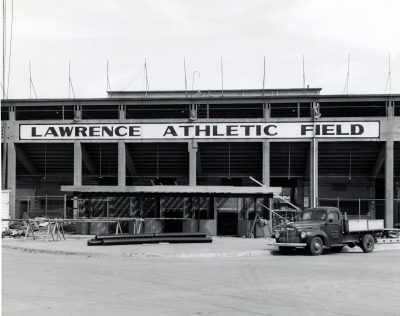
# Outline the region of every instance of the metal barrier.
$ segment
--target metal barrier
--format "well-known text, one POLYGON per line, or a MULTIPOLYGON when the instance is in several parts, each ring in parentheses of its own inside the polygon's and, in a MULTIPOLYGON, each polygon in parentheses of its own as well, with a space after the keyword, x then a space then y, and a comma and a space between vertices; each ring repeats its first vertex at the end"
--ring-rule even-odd
POLYGON ((364 199, 360 198, 346 199, 342 199, 338 198, 318 198, 317 200, 318 206, 334 206, 338 208, 347 213, 348 218, 380 219, 383 219, 385 214, 385 208, 387 203, 393 203, 394 219, 394 227, 400 227, 400 199, 364 199))
POLYGON ((40 216, 51 218, 66 218, 66 211, 67 197, 66 195, 58 196, 42 195, 44 196, 16 196, 15 201, 18 206, 22 217, 27 218, 42 217, 40 216))

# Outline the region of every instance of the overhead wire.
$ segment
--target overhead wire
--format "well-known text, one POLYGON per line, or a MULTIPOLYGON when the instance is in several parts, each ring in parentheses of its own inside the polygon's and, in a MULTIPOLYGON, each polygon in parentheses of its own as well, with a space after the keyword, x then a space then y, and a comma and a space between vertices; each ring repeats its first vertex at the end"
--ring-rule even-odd
POLYGON ((5 80, 6 58, 6 46, 7 40, 6 42, 7 34, 7 30, 6 32, 7 26, 6 19, 8 18, 6 17, 7 13, 6 10, 7 12, 6 0, 3 0, 3 8, 2 6, 3 12, 3 40, 2 44, 3 44, 2 48, 3 52, 2 64, 2 82, 3 98, 6 98, 6 84, 5 80))
POLYGON ((76 98, 72 82, 71 75, 71 59, 69 62, 69 75, 68 73, 69 79, 69 85, 68 94, 68 98, 70 98, 70 94, 71 90, 74 98, 74 99, 76 98))
POLYGON ((3 92, 3 98, 6 99, 7 99, 7 95, 4 87, 2 83, 0 81, 1 88, 3 92))
POLYGON ((31 94, 32 88, 35 95, 36 99, 38 98, 37 95, 34 84, 33 83, 31 72, 31 63, 29 59, 29 73, 30 89, 30 97, 31 99, 31 94))
POLYGON ((144 70, 144 67, 141 67, 139 71, 135 76, 125 87, 120 90, 123 91, 130 86, 133 82, 137 80, 137 78, 141 75, 144 70))
POLYGON ((7 85, 7 96, 9 93, 10 80, 11 66, 12 46, 13 34, 13 28, 14 10, 14 0, 12 0, 11 5, 11 14, 10 33, 9 51, 8 66, 7 85))
POLYGON ((107 91, 111 91, 111 88, 109 76, 109 61, 107 58, 107 65, 106 70, 107 74, 106 87, 107 91))
POLYGON ((392 88, 391 71, 391 56, 389 52, 388 69, 388 74, 385 86, 385 88, 384 92, 385 94, 389 85, 389 93, 391 96, 392 92, 392 88))
POLYGON ((349 80, 350 64, 350 52, 348 55, 347 72, 345 84, 343 92, 343 94, 349 94, 349 80))

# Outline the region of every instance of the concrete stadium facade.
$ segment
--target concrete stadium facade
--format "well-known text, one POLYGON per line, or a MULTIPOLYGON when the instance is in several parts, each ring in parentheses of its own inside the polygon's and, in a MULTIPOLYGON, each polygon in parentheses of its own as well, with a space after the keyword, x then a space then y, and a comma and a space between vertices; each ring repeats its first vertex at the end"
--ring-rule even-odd
POLYGON ((257 212, 262 212, 256 197, 239 191, 235 194, 200 196, 185 195, 185 187, 205 186, 215 188, 229 186, 244 188, 255 185, 250 177, 262 182, 268 187, 280 187, 288 200, 302 208, 320 205, 337 205, 350 215, 384 219, 386 227, 395 227, 400 221, 400 95, 320 95, 320 89, 280 89, 275 90, 178 91, 108 92, 108 98, 96 99, 84 99, 2 100, 2 188, 10 190, 10 215, 15 218, 44 215, 51 217, 143 217, 146 221, 146 231, 193 231, 204 230, 211 234, 246 235, 257 212), (160 186, 173 189, 160 191, 160 186), (166 218, 185 220, 175 222, 166 218))

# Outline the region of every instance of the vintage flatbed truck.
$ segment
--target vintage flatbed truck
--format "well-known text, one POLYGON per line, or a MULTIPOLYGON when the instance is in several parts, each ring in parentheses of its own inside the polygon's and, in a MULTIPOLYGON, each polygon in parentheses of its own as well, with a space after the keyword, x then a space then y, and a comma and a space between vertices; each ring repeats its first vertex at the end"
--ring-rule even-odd
POLYGON ((286 224, 283 228, 276 230, 272 237, 275 241, 274 245, 278 246, 281 253, 288 253, 295 248, 306 248, 311 255, 318 255, 322 254, 324 247, 334 252, 340 252, 345 245, 352 247, 359 246, 365 253, 369 253, 373 251, 378 235, 383 233, 384 227, 383 220, 351 219, 346 219, 338 208, 332 207, 317 207, 308 209, 301 213, 301 220, 286 224))

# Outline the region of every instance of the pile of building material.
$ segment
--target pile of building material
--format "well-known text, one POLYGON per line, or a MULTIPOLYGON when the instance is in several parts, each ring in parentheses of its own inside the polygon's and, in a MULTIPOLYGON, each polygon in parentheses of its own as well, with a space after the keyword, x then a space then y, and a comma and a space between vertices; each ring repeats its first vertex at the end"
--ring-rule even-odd
POLYGON ((103 245, 117 245, 140 244, 145 244, 168 243, 212 243, 212 238, 208 236, 204 233, 152 233, 150 234, 138 234, 134 235, 130 234, 121 234, 99 235, 95 236, 95 239, 88 240, 88 246, 103 245))

